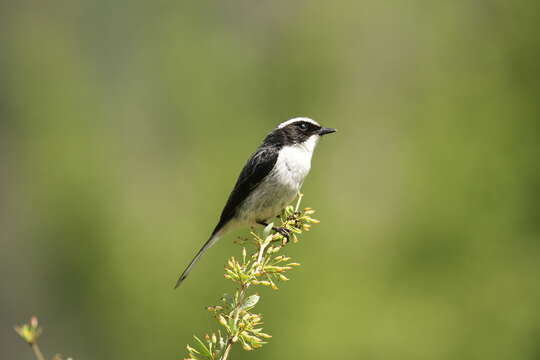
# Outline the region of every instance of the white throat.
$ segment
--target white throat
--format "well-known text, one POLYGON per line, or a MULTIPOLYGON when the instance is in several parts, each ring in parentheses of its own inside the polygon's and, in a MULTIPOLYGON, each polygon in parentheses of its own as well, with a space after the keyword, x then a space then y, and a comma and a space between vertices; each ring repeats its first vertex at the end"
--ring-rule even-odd
POLYGON ((278 159, 279 167, 287 170, 286 172, 287 176, 290 176, 296 187, 299 189, 305 177, 309 172, 311 165, 311 160, 313 152, 320 137, 319 135, 313 135, 303 143, 285 146, 280 150, 280 154, 278 159))
POLYGON ((297 146, 299 146, 303 148, 310 154, 310 159, 318 142, 320 138, 320 136, 318 135, 312 135, 304 142, 300 144, 297 144, 297 146))

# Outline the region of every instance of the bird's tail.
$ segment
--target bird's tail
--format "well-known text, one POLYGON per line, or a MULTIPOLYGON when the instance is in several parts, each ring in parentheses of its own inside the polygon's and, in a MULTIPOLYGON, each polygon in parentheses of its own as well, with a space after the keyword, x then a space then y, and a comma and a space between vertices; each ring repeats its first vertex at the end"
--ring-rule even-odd
POLYGON ((204 244, 183 272, 179 278, 175 286, 175 289, 178 288, 183 281, 188 275, 193 267, 206 250, 210 247, 216 242, 218 241, 221 236, 221 232, 216 232, 212 234, 212 235, 204 244))

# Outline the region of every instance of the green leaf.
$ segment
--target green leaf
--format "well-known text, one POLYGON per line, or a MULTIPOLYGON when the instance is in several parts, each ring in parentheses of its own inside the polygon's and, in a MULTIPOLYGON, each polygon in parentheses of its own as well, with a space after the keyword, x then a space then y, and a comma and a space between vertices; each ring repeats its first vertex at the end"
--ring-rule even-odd
POLYGON ((226 309, 230 309, 234 306, 235 302, 234 298, 232 295, 228 294, 224 294, 221 299, 221 300, 225 306, 226 309))
POLYGON ((241 309, 244 310, 248 310, 252 308, 257 304, 260 299, 260 296, 256 294, 249 296, 243 303, 241 306, 241 309))
POLYGON ((265 239, 271 234, 272 228, 275 226, 273 225, 275 224, 271 223, 264 228, 263 233, 263 238, 265 239))
POLYGON ((210 359, 212 358, 212 355, 210 351, 204 343, 204 342, 194 335, 195 340, 198 342, 199 348, 201 350, 201 354, 210 359))
POLYGON ((290 205, 286 207, 285 210, 286 215, 289 216, 293 214, 294 212, 294 207, 291 205, 290 205))
POLYGON ((199 352, 188 344, 187 346, 187 350, 190 352, 196 353, 200 353, 199 352))

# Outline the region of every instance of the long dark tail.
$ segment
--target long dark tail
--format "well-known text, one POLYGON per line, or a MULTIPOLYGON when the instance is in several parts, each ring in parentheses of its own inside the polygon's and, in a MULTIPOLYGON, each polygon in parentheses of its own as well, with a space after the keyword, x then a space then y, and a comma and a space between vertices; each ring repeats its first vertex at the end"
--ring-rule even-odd
POLYGON ((214 244, 219 239, 221 235, 220 232, 216 232, 212 234, 212 235, 204 244, 183 272, 179 278, 175 286, 175 289, 178 288, 183 281, 188 275, 193 267, 206 250, 214 244))

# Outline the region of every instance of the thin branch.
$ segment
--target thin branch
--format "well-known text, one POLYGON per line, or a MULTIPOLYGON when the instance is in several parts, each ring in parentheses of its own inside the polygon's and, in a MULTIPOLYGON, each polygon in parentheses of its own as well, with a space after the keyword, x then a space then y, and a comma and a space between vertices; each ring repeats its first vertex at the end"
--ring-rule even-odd
POLYGON ((45 357, 41 351, 37 343, 38 342, 34 342, 30 344, 35 356, 37 360, 46 360, 45 357))
POLYGON ((225 350, 223 357, 222 356, 221 360, 227 360, 228 357, 231 349, 232 347, 232 343, 233 342, 229 341, 225 350))

